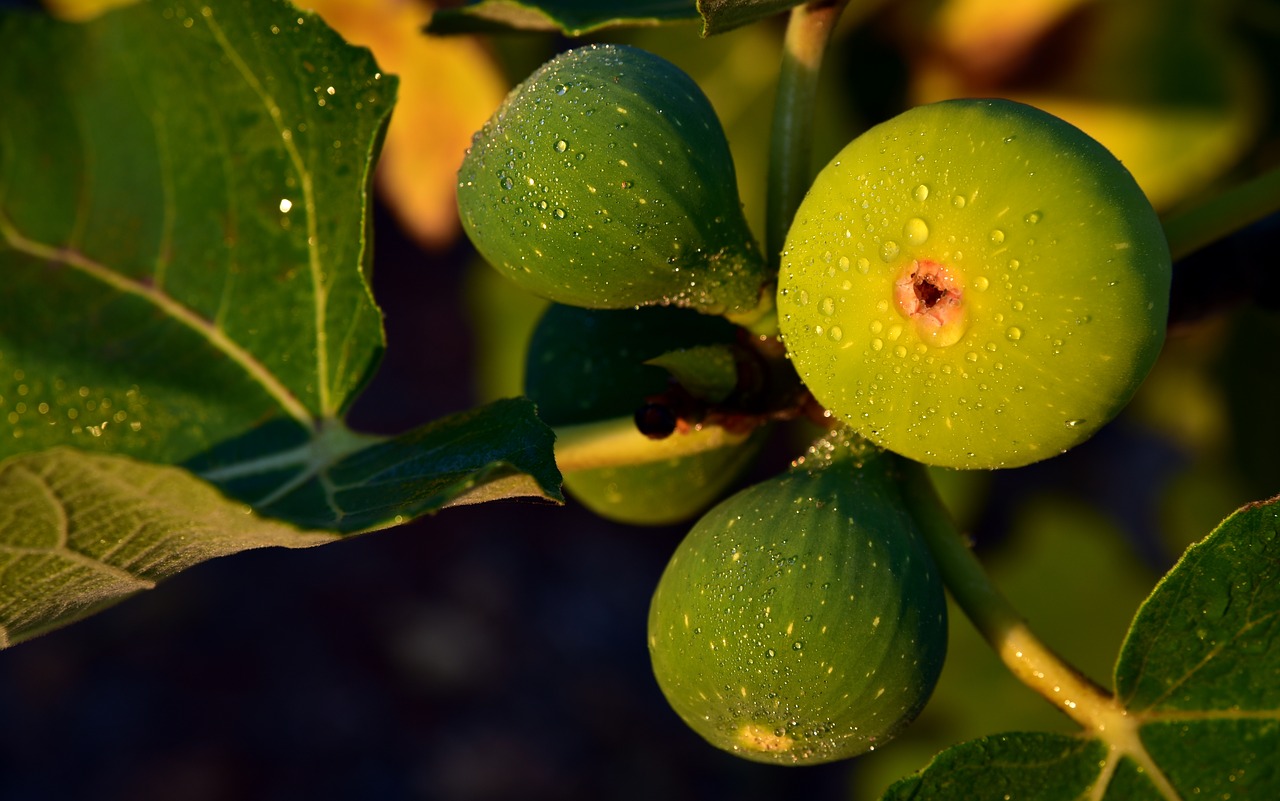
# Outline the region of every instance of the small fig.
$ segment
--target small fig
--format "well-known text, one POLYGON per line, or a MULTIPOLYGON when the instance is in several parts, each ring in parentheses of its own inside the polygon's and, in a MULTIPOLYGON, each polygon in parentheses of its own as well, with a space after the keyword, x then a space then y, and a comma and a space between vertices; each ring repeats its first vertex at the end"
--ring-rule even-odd
POLYGON ((687 306, 712 314, 746 314, 758 308, 765 279, 764 261, 748 229, 738 196, 734 168, 724 133, 709 102, 690 77, 665 59, 629 46, 591 45, 559 54, 515 88, 474 139, 458 173, 458 204, 464 227, 476 247, 493 266, 527 290, 560 303, 593 308, 623 308, 655 304, 687 306))
POLYGON ((848 145, 820 172, 796 215, 783 252, 778 301, 780 328, 797 370, 819 402, 883 447, 928 464, 960 468, 1021 466, 1059 453, 1088 438, 1122 409, 1150 369, 1164 341, 1171 272, 1170 255, 1159 219, 1128 171, 1096 141, 1056 117, 1022 104, 998 100, 958 100, 917 107, 871 129, 848 145))
POLYGON ((840 443, 814 455, 784 475, 738 492, 706 513, 678 547, 661 578, 652 601, 649 620, 649 646, 655 675, 666 698, 687 724, 715 746, 755 761, 789 764, 816 763, 852 757, 883 744, 917 715, 934 689, 945 655, 947 636, 946 608, 940 576, 900 495, 892 455, 840 443))
MULTIPOLYGON (((552 304, 540 320, 529 343, 524 393, 538 405, 539 416, 553 427, 635 416, 639 425, 642 410, 650 430, 641 429, 646 435, 668 434, 675 421, 672 410, 660 404, 648 404, 645 400, 668 389, 668 371, 644 362, 688 347, 733 343, 739 330, 725 319, 678 308, 659 307, 619 310, 595 310, 552 304)), ((564 472, 564 487, 585 506, 604 518, 635 525, 662 525, 687 520, 713 504, 750 463, 762 443, 759 434, 739 444, 688 455, 632 465, 564 472)))

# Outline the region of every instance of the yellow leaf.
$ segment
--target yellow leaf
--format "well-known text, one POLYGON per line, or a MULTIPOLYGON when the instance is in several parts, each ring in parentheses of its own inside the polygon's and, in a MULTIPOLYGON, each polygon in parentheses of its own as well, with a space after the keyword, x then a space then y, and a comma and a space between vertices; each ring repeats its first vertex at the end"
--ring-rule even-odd
POLYGON ((509 86, 487 51, 472 37, 429 37, 422 32, 432 13, 429 5, 401 0, 301 0, 298 6, 313 10, 350 43, 369 47, 382 70, 400 78, 397 104, 391 119, 377 173, 378 189, 405 229, 426 247, 443 248, 459 233, 455 196, 456 174, 472 135, 500 104, 509 86))

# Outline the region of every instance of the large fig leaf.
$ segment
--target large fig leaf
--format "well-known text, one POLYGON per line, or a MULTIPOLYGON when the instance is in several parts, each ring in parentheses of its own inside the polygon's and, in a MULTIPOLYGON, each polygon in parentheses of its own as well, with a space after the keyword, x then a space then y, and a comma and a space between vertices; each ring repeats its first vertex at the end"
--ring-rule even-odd
POLYGON ((0 627, 0 646, 81 617, 200 560, 262 545, 314 544, 336 534, 300 534, 293 526, 351 532, 391 525, 453 504, 524 495, 561 500, 550 432, 526 400, 496 403, 390 439, 351 433, 341 419, 375 368, 384 345, 381 318, 370 291, 369 180, 397 86, 363 49, 348 46, 317 17, 279 0, 218 0, 192 8, 144 3, 75 25, 16 10, 0 13, 0 100, 0 277, 0 461, 0 627))
POLYGON ((1134 619, 1115 670, 1116 701, 1124 711, 1120 726, 1070 735, 1023 733, 999 735, 959 745, 937 757, 924 771, 891 787, 884 799, 972 799, 1037 798, 1176 801, 1195 798, 1280 798, 1280 776, 1275 755, 1280 754, 1280 497, 1239 509, 1203 541, 1191 547, 1151 594, 1134 619))
POLYGON ((395 79, 381 75, 367 52, 349 47, 316 17, 283 2, 231 2, 185 9, 143 3, 77 26, 17 12, 0 17, 0 46, 7 54, 0 89, 7 111, 0 120, 0 263, 7 289, 0 297, 0 390, 13 436, 0 437, 0 456, 65 444, 177 462, 270 417, 287 416, 304 427, 345 410, 370 373, 383 346, 380 316, 365 281, 370 257, 366 215, 371 164, 394 99, 395 79))
POLYGON ((13 456, 0 464, 0 649, 80 618, 153 586, 160 580, 204 560, 252 548, 271 546, 302 548, 335 539, 338 535, 304 530, 251 515, 247 506, 227 500, 211 487, 178 468, 149 464, 126 458, 58 448, 43 452, 13 456))

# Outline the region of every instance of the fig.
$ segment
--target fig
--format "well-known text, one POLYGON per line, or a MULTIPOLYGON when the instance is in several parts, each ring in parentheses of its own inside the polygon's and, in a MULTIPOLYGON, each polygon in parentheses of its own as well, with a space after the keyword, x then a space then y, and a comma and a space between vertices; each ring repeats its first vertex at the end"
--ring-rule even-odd
MULTIPOLYGON (((722 318, 673 307, 646 307, 623 310, 596 310, 552 304, 541 317, 530 340, 526 365, 525 394, 537 404, 540 417, 550 425, 561 426, 634 416, 650 397, 663 393, 669 386, 668 371, 644 362, 692 347, 732 344, 739 329, 722 318)), ((580 503, 606 519, 637 525, 663 525, 690 519, 711 505, 746 468, 759 449, 763 435, 757 434, 738 444, 684 456, 631 465, 564 472, 564 486, 580 503)))
POLYGON ((761 290, 767 279, 764 260, 748 229, 738 196, 734 167, 723 131, 708 100, 688 75, 659 56, 628 46, 590 45, 556 55, 513 90, 472 141, 458 174, 457 200, 464 228, 481 254, 503 274, 531 292, 560 303, 591 308, 623 308, 655 304, 685 306, 712 314, 749 315, 762 303, 761 290))
POLYGON ((657 683, 678 715, 712 745, 752 760, 784 764, 813 764, 852 757, 884 744, 916 716, 932 692, 944 661, 947 637, 946 607, 940 575, 898 490, 897 457, 867 447, 825 442, 811 456, 782 475, 739 492, 708 511, 681 542, 660 579, 649 612, 649 647, 657 683))
POLYGON ((818 401, 870 439, 890 450, 928 464, 960 469, 1022 466, 1059 453, 1091 436, 1128 402, 1152 366, 1164 341, 1171 270, 1169 250, 1158 217, 1128 171, 1103 147, 1073 126, 1033 107, 1003 100, 955 100, 917 107, 873 128, 849 144, 820 172, 798 211, 782 256, 778 301, 780 330, 797 370, 818 401))

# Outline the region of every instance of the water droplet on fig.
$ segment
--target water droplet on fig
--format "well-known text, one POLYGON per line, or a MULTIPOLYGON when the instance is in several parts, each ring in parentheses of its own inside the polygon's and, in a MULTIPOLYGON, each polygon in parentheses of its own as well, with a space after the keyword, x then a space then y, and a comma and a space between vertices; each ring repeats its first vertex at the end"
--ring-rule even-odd
POLYGON ((883 348, 883 342, 880 338, 876 338, 872 340, 871 345, 873 350, 878 351, 883 348))
POLYGON ((555 142, 554 148, 556 152, 564 153, 567 148, 567 140, 561 139, 555 142))
POLYGON ((994 229, 990 235, 991 242, 998 244, 1003 242, 1005 238, 1005 235, 1003 231, 999 229, 994 229))
POLYGON ((924 201, 928 198, 930 190, 928 186, 923 183, 915 188, 913 195, 917 201, 924 201))
POLYGON ((564 219, 566 215, 565 210, 561 208, 557 208, 553 211, 553 215, 558 219, 564 219))
POLYGON ((966 204, 966 198, 961 195, 955 195, 952 200, 953 205, 957 208, 964 208, 966 204))
POLYGON ((839 268, 843 271, 848 271, 850 267, 850 259, 846 256, 841 256, 838 261, 839 268))
POLYGON ((1065 421, 1065 426, 1073 428, 1079 426, 1083 424, 1088 421, 1081 419, 1070 419, 1065 421))
POLYGON ((500 183, 501 187, 505 190, 509 190, 513 188, 514 184, 513 180, 508 176, 502 176, 500 179, 500 183))
POLYGON ((900 246, 894 241, 890 240, 883 243, 880 249, 880 258, 887 263, 897 257, 900 251, 900 246))
POLYGON ((563 96, 566 92, 568 87, 563 84, 557 84, 554 88, 555 94, 563 96))
POLYGON ((823 314, 829 316, 833 315, 835 310, 835 300, 831 297, 827 297, 822 300, 820 308, 823 314))
POLYGON ((922 218, 911 218, 905 224, 903 230, 903 235, 908 243, 917 245, 926 242, 929 236, 929 229, 927 224, 922 218))
POLYGON ((870 261, 864 257, 860 257, 857 262, 858 271, 863 274, 867 274, 870 267, 870 261))
POLYGON ((1042 217, 1042 213, 1039 211, 1033 211, 1028 213, 1024 219, 1025 223, 1034 225, 1040 221, 1042 217))
POLYGON ((988 279, 984 276, 977 276, 973 282, 974 288, 978 291, 985 291, 989 285, 988 279))
POLYGON ((838 342, 842 340, 842 330, 839 326, 834 326, 828 331, 829 338, 833 341, 838 342))
POLYGON ((1011 326, 1006 331, 1006 337, 1012 341, 1017 341, 1021 339, 1023 335, 1022 329, 1016 326, 1011 326))

